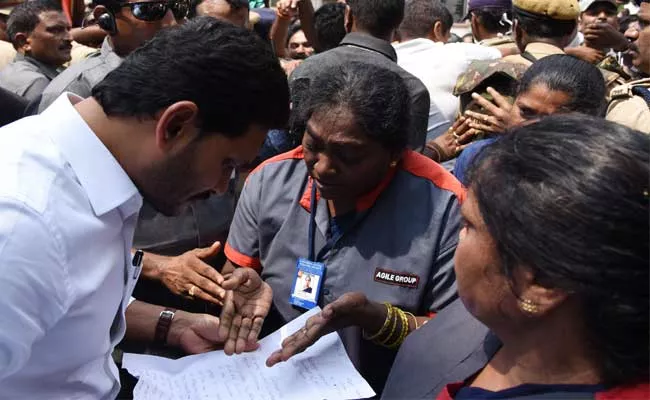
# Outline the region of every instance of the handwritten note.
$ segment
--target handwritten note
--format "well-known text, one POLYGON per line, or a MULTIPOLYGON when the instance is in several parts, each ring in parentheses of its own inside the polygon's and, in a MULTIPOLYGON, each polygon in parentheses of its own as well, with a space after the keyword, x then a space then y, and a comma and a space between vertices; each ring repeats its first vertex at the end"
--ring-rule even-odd
POLYGON ((321 310, 316 307, 260 341, 260 347, 257 351, 229 357, 220 351, 186 357, 176 360, 147 355, 124 354, 123 365, 133 376, 140 377, 134 391, 134 399, 139 400, 282 400, 300 399, 331 400, 359 399, 371 397, 376 394, 355 369, 348 357, 338 334, 332 333, 322 338, 310 348, 286 362, 268 369, 265 364, 266 358, 274 351, 280 348, 282 340, 304 326, 305 320, 321 310))

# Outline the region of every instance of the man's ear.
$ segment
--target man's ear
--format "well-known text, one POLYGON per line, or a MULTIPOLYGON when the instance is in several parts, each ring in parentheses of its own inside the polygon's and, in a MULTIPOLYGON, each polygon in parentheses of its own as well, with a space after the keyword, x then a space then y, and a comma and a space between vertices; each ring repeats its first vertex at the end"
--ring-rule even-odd
POLYGON ((444 36, 445 38, 443 26, 441 21, 436 21, 434 24, 433 30, 434 36, 436 42, 444 42, 444 36))
POLYGON ((26 33, 19 32, 14 35, 14 38, 9 38, 11 39, 15 49, 18 51, 22 51, 23 54, 31 51, 31 45, 29 37, 26 33))
POLYGON ((173 151, 177 148, 184 147, 199 137, 199 129, 197 128, 198 118, 198 108, 195 103, 188 101, 180 101, 171 105, 162 111, 158 113, 155 130, 156 142, 157 147, 165 152, 173 151))
POLYGON ((349 5, 346 4, 344 19, 344 23, 345 29, 347 33, 350 33, 354 24, 354 17, 350 8, 349 5))

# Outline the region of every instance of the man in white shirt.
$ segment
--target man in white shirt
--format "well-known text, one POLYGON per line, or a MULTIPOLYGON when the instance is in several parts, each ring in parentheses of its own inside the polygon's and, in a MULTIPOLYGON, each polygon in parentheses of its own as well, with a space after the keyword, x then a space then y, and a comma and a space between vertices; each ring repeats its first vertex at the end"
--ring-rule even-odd
POLYGON ((85 100, 65 93, 42 115, 26 118, 0 129, 0 339, 0 399, 114 399, 119 390, 118 374, 110 353, 122 337, 177 347, 188 353, 200 353, 225 345, 226 352, 251 350, 273 296, 254 271, 240 270, 222 282, 226 305, 222 318, 171 310, 129 299, 140 270, 138 252, 132 261, 131 247, 134 229, 143 197, 159 211, 171 215, 192 199, 225 189, 233 168, 254 159, 268 129, 287 124, 289 99, 287 79, 268 46, 252 32, 204 16, 163 32, 130 56, 93 89, 92 96, 85 100))
MULTIPOLYGON (((407 0, 405 7, 405 17, 399 29, 401 43, 394 45, 399 59, 397 64, 421 80, 428 90, 431 100, 431 109, 433 114, 439 109, 443 116, 451 123, 454 119, 459 106, 459 100, 453 94, 453 89, 460 74, 464 73, 472 60, 492 60, 502 58, 502 53, 497 49, 469 43, 460 43, 446 44, 453 21, 451 14, 439 0, 407 0)), ((444 132, 430 130, 426 141, 431 140, 444 132)), ((438 119, 436 115, 430 114, 430 120, 438 119)))

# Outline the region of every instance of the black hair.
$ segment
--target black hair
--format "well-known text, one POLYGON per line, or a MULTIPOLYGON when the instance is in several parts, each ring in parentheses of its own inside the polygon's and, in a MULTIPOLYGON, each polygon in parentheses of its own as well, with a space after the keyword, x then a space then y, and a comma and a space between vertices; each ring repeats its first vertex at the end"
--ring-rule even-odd
POLYGON ((317 9, 314 15, 314 27, 317 40, 317 44, 318 48, 314 49, 318 52, 323 52, 338 46, 346 34, 344 19, 345 19, 345 5, 340 3, 325 4, 317 9))
POLYGON ((624 33, 628 30, 630 25, 635 22, 636 22, 640 21, 637 15, 629 15, 631 16, 626 16, 620 19, 619 24, 620 28, 619 29, 620 33, 624 33))
POLYGON ((476 16, 480 25, 487 31, 491 33, 500 33, 505 34, 511 29, 511 25, 504 21, 503 17, 505 13, 508 20, 512 20, 512 9, 486 7, 472 10, 471 13, 476 16))
POLYGON ((231 137, 242 135, 252 123, 268 128, 285 127, 289 112, 289 92, 286 76, 268 43, 249 30, 209 17, 197 17, 181 25, 162 30, 151 40, 128 56, 120 66, 108 74, 106 78, 92 89, 92 95, 100 104, 107 116, 151 117, 161 110, 176 102, 185 100, 194 102, 198 106, 200 127, 205 132, 214 132, 231 137))
POLYGON ((315 112, 332 110, 340 108, 347 109, 352 113, 356 122, 370 138, 378 142, 391 151, 398 152, 406 147, 408 140, 408 128, 410 121, 410 99, 408 90, 405 84, 398 74, 387 69, 370 64, 358 62, 350 62, 328 68, 312 78, 304 110, 304 121, 308 120, 315 112))
POLYGON ((551 90, 565 92, 570 98, 569 104, 565 105, 566 111, 586 114, 600 117, 604 116, 606 105, 606 85, 602 74, 598 68, 592 64, 571 56, 559 54, 544 57, 532 64, 530 68, 526 70, 520 81, 518 93, 525 93, 533 86, 541 84, 551 90))
MULTIPOLYGON (((248 0, 224 0, 233 10, 237 10, 245 8, 245 9, 250 10, 250 5, 248 0)), ((190 5, 188 14, 188 18, 193 18, 197 16, 197 7, 205 1, 208 0, 190 0, 190 5)))
POLYGON ((404 0, 347 0, 347 3, 356 22, 357 26, 374 36, 382 38, 390 36, 392 32, 398 28, 404 16, 404 0))
POLYGON ((532 38, 545 39, 558 39, 566 37, 573 34, 577 26, 577 21, 575 20, 563 21, 551 19, 547 17, 534 15, 521 10, 515 7, 513 10, 513 19, 518 21, 520 28, 532 38))
POLYGON ((440 21, 444 33, 448 33, 451 29, 453 24, 453 16, 445 6, 438 0, 406 0, 405 7, 404 18, 399 28, 400 35, 404 38, 426 38, 431 32, 436 22, 440 21))
POLYGON ((40 14, 45 12, 54 11, 61 12, 61 6, 56 1, 50 0, 29 0, 17 5, 11 12, 8 18, 6 31, 10 41, 14 46, 18 46, 15 40, 15 36, 19 33, 23 33, 29 36, 40 23, 40 14))
POLYGON ((296 21, 289 27, 287 37, 287 42, 284 46, 288 46, 289 42, 290 41, 292 36, 296 34, 297 32, 302 31, 302 27, 299 21, 296 21))
POLYGON ((551 116, 536 123, 514 129, 481 152, 469 172, 469 186, 477 201, 480 212, 490 234, 495 241, 505 275, 512 279, 514 269, 523 266, 531 268, 538 283, 546 287, 561 289, 579 302, 581 317, 606 384, 613 386, 648 380, 650 351, 648 338, 649 314, 649 242, 650 222, 648 192, 650 164, 650 136, 598 118, 576 114, 551 116))

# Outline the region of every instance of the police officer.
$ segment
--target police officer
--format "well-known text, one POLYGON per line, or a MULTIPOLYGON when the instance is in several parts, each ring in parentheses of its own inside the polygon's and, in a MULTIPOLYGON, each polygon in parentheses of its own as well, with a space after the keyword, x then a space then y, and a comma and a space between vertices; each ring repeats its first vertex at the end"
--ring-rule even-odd
POLYGON ((640 4, 640 10, 638 14, 640 28, 631 34, 630 38, 634 40, 630 49, 633 65, 646 77, 642 79, 629 82, 614 89, 610 94, 611 100, 607 114, 607 119, 647 133, 650 133, 650 53, 650 4, 647 0, 640 4))
POLYGON ((515 41, 522 54, 504 57, 503 61, 514 62, 529 65, 539 59, 552 54, 564 54, 564 49, 571 41, 577 29, 577 21, 580 9, 577 0, 551 0, 547 1, 529 0, 513 0, 513 30, 515 41))
POLYGON ((53 78, 58 75, 63 64, 69 61, 71 57, 72 39, 70 32, 70 25, 62 11, 56 6, 43 0, 38 0, 23 3, 14 8, 10 14, 7 26, 8 35, 17 53, 14 61, 3 69, 0 75, 0 86, 18 95, 30 100, 38 97, 53 78))
POLYGON ((502 51, 506 50, 508 54, 514 54, 519 53, 513 37, 507 33, 511 30, 512 24, 512 0, 470 0, 468 3, 468 14, 467 19, 470 20, 472 35, 477 43, 489 47, 495 47, 502 51))

